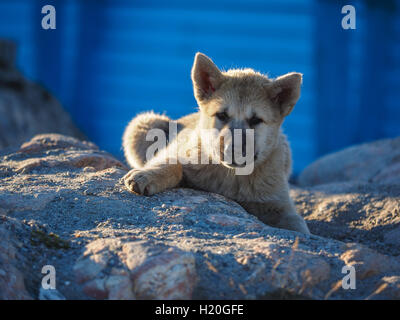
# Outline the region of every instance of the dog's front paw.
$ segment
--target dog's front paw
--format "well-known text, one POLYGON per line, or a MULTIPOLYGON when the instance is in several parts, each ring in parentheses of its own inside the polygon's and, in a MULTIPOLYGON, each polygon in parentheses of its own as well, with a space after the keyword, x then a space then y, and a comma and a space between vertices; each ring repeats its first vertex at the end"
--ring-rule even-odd
POLYGON ((160 192, 156 182, 153 175, 150 171, 144 170, 133 169, 127 173, 123 178, 124 183, 128 190, 135 193, 142 195, 149 196, 154 194, 160 192))

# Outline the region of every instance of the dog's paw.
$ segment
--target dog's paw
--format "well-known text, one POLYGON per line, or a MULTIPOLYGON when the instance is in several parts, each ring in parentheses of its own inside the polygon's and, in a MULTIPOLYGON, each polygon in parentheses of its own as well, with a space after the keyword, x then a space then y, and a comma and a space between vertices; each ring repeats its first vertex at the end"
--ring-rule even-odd
POLYGON ((128 190, 135 193, 142 195, 149 196, 161 191, 155 180, 153 175, 150 171, 135 169, 130 170, 123 178, 124 183, 128 190))

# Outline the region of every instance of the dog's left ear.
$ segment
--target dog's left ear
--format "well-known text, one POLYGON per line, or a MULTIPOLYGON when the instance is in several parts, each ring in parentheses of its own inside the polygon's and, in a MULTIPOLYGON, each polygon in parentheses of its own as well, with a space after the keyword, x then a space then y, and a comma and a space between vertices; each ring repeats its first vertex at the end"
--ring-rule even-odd
POLYGON ((303 74, 299 73, 292 72, 281 76, 277 78, 273 81, 268 84, 268 92, 270 99, 279 107, 282 116, 287 116, 292 110, 294 106, 297 102, 300 96, 300 89, 302 81, 302 75, 303 74))

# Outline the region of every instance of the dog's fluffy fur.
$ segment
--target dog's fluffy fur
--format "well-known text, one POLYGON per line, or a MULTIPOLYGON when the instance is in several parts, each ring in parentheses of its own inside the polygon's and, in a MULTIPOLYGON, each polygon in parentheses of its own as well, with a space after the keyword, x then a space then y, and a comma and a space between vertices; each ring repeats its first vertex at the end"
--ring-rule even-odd
POLYGON ((286 137, 281 130, 281 125, 284 119, 292 110, 300 95, 302 75, 298 73, 289 73, 275 79, 271 79, 251 69, 230 70, 222 73, 207 56, 197 52, 192 70, 194 94, 199 106, 199 112, 187 116, 175 121, 178 128, 177 143, 169 143, 167 147, 159 151, 153 158, 146 160, 146 151, 153 142, 146 141, 146 136, 150 129, 160 129, 168 135, 169 122, 173 121, 166 116, 149 112, 138 115, 128 125, 123 136, 123 147, 127 161, 133 168, 124 178, 125 185, 130 191, 145 195, 151 195, 179 185, 221 194, 237 202, 249 212, 271 226, 309 233, 306 223, 297 213, 290 197, 288 180, 291 170, 291 153, 286 137), (212 158, 216 151, 208 144, 202 148, 202 137, 199 130, 215 128, 221 133, 232 128, 254 129, 255 156, 253 173, 246 175, 234 175, 234 168, 225 163, 213 164, 182 164, 179 157, 185 157, 189 151, 212 158), (165 159, 171 160, 171 149, 175 149, 178 158, 176 162, 165 163, 165 159), (222 120, 216 115, 225 112, 222 120), (250 121, 254 116, 258 121, 250 121))

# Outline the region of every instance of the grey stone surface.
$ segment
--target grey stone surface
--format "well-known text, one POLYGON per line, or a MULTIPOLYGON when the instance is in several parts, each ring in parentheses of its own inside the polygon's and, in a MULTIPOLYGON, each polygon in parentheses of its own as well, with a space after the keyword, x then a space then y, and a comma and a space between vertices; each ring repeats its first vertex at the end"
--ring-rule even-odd
POLYGON ((317 160, 308 166, 300 175, 298 181, 299 186, 306 187, 329 183, 346 182, 356 182, 366 183, 370 182, 379 183, 400 183, 400 137, 393 139, 387 139, 349 147, 338 152, 327 155, 317 160))
POLYGON ((377 183, 345 182, 347 183, 333 183, 307 188, 292 188, 291 195, 295 202, 298 211, 302 213, 310 229, 311 233, 347 242, 359 242, 386 254, 395 255, 400 255, 400 183, 395 184, 377 183))
MULTIPOLYGON (((108 154, 101 151, 91 143, 60 135, 41 135, 25 143, 22 147, 0 153, 0 227, 7 232, 0 232, 0 291, 3 299, 39 298, 43 265, 52 265, 56 268, 57 290, 66 299, 254 299, 258 298, 351 299, 397 298, 399 294, 398 277, 400 273, 400 259, 393 250, 381 251, 379 246, 373 246, 361 236, 353 240, 363 242, 368 246, 335 239, 340 237, 328 227, 319 229, 318 224, 340 224, 331 211, 324 219, 325 210, 317 211, 320 194, 329 197, 332 192, 303 189, 294 189, 296 203, 317 235, 307 235, 266 226, 235 203, 219 195, 187 189, 175 189, 150 197, 139 196, 128 192, 121 181, 128 168, 108 154), (344 265, 355 266, 357 278, 357 290, 345 290, 341 287, 342 269, 344 265)), ((392 191, 388 191, 388 195, 378 199, 386 207, 392 191)), ((343 198, 348 190, 355 189, 342 189, 343 198)), ((375 201, 371 196, 364 203, 375 201)))
POLYGON ((84 139, 84 135, 77 128, 72 121, 69 115, 62 107, 58 101, 45 89, 41 86, 25 78, 16 68, 14 64, 15 56, 15 46, 11 41, 0 40, 0 149, 12 146, 16 146, 37 134, 42 133, 59 133, 69 135, 84 139))

